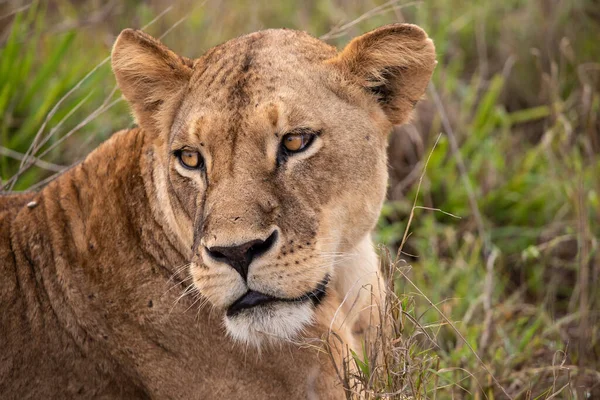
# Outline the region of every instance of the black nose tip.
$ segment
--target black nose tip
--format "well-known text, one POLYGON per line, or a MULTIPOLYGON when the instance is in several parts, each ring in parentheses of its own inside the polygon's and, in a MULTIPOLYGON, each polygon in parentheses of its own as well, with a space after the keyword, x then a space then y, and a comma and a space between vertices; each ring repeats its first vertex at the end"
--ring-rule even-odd
POLYGON ((276 229, 266 240, 257 239, 236 246, 224 247, 217 246, 209 248, 206 248, 208 255, 214 259, 228 264, 236 270, 243 278, 245 280, 247 279, 248 269, 253 259, 267 252, 273 246, 277 239, 278 234, 276 229))

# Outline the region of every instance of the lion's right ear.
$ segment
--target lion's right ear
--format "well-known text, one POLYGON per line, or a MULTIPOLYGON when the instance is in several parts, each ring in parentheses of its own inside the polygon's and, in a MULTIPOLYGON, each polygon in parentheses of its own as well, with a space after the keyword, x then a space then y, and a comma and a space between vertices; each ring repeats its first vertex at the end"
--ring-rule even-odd
POLYGON ((161 132, 168 131, 175 115, 175 109, 192 74, 192 61, 186 58, 178 56, 156 39, 139 30, 124 29, 118 37, 113 47, 112 54, 112 66, 118 85, 124 96, 131 106, 138 124, 145 129, 161 132))

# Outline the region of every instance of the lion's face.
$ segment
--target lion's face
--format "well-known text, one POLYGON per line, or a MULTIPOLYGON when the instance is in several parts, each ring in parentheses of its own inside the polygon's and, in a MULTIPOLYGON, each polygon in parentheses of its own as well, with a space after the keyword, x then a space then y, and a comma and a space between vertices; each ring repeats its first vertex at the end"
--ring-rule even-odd
POLYGON ((178 57, 142 32, 124 31, 114 47, 113 64, 117 78, 142 127, 155 135, 157 158, 157 180, 168 206, 177 210, 166 213, 179 216, 171 228, 192 247, 191 274, 198 291, 223 314, 228 332, 236 339, 257 344, 263 338, 292 338, 311 322, 319 305, 343 270, 339 256, 349 253, 374 226, 386 191, 386 136, 392 124, 405 121, 413 104, 421 95, 435 63, 432 44, 419 28, 398 25, 380 29, 355 40, 340 54, 332 47, 301 32, 281 30, 263 31, 229 41, 194 61, 178 57))

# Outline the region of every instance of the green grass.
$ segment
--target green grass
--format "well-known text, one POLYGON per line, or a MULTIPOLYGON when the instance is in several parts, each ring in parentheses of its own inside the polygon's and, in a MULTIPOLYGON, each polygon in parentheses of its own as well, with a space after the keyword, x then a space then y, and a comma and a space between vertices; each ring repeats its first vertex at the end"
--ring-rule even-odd
MULTIPOLYGON (((581 0, 550 4, 520 0, 472 3, 455 0, 415 3, 356 2, 348 0, 313 0, 302 3, 234 0, 226 3, 184 1, 146 28, 148 32, 158 37, 186 16, 163 40, 181 55, 198 56, 213 45, 244 33, 267 27, 301 28, 319 36, 330 32, 332 44, 342 45, 354 36, 385 23, 408 20, 424 27, 435 41, 440 61, 430 89, 415 118, 418 135, 406 128, 394 131, 390 153, 391 174, 390 195, 375 233, 388 267, 395 266, 394 291, 387 314, 395 325, 390 338, 354 356, 360 375, 362 397, 381 398, 387 392, 422 398, 506 398, 539 399, 551 398, 584 399, 600 396, 600 281, 598 238, 600 234, 600 45, 600 17, 593 1, 581 0), (340 32, 335 29, 382 4, 384 9, 340 32), (402 182, 414 168, 409 184, 402 182)), ((106 59, 115 36, 122 28, 146 26, 169 5, 158 0, 151 6, 127 0, 111 7, 81 1, 77 8, 66 1, 56 1, 46 8, 41 1, 7 19, 7 28, 0 29, 0 178, 7 189, 26 190, 80 159, 114 131, 132 125, 126 104, 120 100, 106 59), (43 160, 12 180, 20 167, 19 154, 26 154, 38 137, 34 154, 43 160)))

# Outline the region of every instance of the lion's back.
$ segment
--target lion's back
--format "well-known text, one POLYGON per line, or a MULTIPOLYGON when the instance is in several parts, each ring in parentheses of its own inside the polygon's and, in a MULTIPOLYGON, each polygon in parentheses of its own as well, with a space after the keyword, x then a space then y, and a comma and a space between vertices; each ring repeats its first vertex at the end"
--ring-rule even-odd
POLYGON ((0 195, 0 219, 4 219, 4 214, 8 212, 14 211, 19 209, 25 205, 35 197, 36 193, 17 193, 13 194, 8 194, 0 195))

